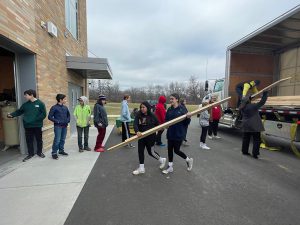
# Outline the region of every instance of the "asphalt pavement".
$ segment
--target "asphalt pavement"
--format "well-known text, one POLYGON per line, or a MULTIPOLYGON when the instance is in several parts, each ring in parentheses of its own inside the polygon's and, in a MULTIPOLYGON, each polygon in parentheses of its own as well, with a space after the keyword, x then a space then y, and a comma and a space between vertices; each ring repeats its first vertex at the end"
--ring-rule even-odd
MULTIPOLYGON (((199 138, 201 130, 195 118, 188 131, 188 138, 190 146, 181 148, 187 155, 194 158, 194 166, 192 171, 188 173, 185 161, 177 156, 174 157, 174 173, 166 175, 162 174, 157 161, 145 154, 145 174, 137 176, 132 175, 132 171, 138 167, 137 147, 133 149, 123 148, 101 154, 97 160, 70 214, 64 225, 182 225, 296 225, 300 224, 300 161, 295 156, 288 152, 273 152, 265 150, 261 150, 260 160, 240 154, 242 133, 226 128, 220 128, 219 134, 222 138, 218 140, 207 140, 207 144, 211 149, 205 150, 199 149, 199 138)), ((120 142, 121 137, 113 131, 106 146, 111 146, 120 142)), ((167 147, 155 147, 162 156, 167 157, 167 147)))

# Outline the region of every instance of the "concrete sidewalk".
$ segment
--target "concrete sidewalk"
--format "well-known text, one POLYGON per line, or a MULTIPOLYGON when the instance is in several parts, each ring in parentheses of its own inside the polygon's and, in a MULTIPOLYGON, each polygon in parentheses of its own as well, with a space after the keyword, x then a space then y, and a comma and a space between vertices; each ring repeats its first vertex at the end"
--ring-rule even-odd
MULTIPOLYGON (((12 162, 12 165, 0 179, 0 225, 19 225, 23 224, 38 225, 63 225, 71 210, 89 175, 100 153, 94 152, 95 151, 79 153, 77 145, 77 136, 70 138, 66 143, 65 150, 69 153, 69 157, 60 157, 58 161, 51 158, 51 150, 45 153, 46 157, 42 159, 36 156, 32 159, 25 163, 19 162, 12 162)), ((97 134, 96 128, 90 128, 90 147, 94 147, 97 134)), ((114 126, 109 126, 106 133, 105 142, 106 142, 114 126)))

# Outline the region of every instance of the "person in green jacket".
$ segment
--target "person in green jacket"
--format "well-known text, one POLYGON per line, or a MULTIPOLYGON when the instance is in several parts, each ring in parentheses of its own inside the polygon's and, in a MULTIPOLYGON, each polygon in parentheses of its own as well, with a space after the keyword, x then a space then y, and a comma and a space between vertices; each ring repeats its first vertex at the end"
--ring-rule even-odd
POLYGON ((37 155, 42 158, 46 157, 45 156, 42 151, 43 146, 42 133, 43 121, 46 117, 46 108, 43 102, 36 98, 36 90, 25 90, 24 95, 25 99, 27 100, 19 109, 12 113, 10 113, 6 116, 9 118, 17 117, 23 115, 23 123, 25 130, 26 141, 28 150, 28 155, 23 160, 23 162, 33 157, 35 153, 34 152, 34 145, 33 147, 34 137, 35 137, 37 144, 37 155))
POLYGON ((91 109, 88 103, 88 98, 84 96, 82 96, 78 99, 79 103, 75 108, 74 113, 74 114, 76 121, 78 138, 78 142, 79 152, 83 152, 84 150, 89 151, 91 151, 90 147, 88 146, 89 132, 90 123, 91 115, 91 109), (82 133, 84 133, 84 145, 82 145, 82 133))

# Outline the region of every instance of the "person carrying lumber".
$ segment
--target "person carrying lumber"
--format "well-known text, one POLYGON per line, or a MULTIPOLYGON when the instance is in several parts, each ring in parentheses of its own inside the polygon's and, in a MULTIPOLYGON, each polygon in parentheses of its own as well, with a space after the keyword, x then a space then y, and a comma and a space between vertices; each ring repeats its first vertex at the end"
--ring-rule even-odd
MULTIPOLYGON (((166 158, 162 158, 156 151, 155 152, 153 146, 155 145, 156 133, 154 133, 138 140, 138 149, 139 163, 139 168, 133 171, 133 175, 137 175, 145 173, 144 160, 144 152, 145 148, 146 148, 149 155, 154 158, 160 162, 160 169, 164 168, 166 162, 166 158)), ((151 105, 146 101, 145 101, 140 104, 140 109, 135 118, 134 123, 134 129, 138 137, 142 136, 142 132, 144 132, 158 125, 159 125, 159 123, 156 117, 151 111, 151 105)))
POLYGON ((260 132, 264 131, 264 127, 262 123, 262 121, 259 114, 259 108, 263 106, 267 100, 268 95, 268 91, 264 91, 261 100, 257 103, 251 103, 251 98, 246 99, 246 98, 243 99, 241 103, 240 108, 242 116, 242 128, 243 132, 242 153, 244 155, 250 155, 248 152, 251 135, 253 138, 253 143, 252 156, 256 159, 258 158, 260 145, 260 137, 261 133, 260 132))
POLYGON ((177 93, 173 93, 170 97, 170 101, 171 107, 168 108, 166 115, 166 122, 170 121, 176 118, 181 116, 186 115, 186 119, 180 122, 170 126, 167 131, 168 149, 168 156, 169 162, 168 167, 167 169, 162 171, 165 175, 166 174, 173 172, 173 156, 174 152, 186 161, 187 165, 187 170, 190 171, 192 170, 193 162, 193 158, 191 158, 187 157, 185 153, 181 151, 180 150, 181 145, 183 140, 185 139, 186 131, 186 125, 190 123, 191 119, 190 120, 191 114, 187 112, 186 111, 181 105, 180 106, 179 99, 180 99, 178 94, 177 93))
POLYGON ((236 91, 238 95, 237 109, 240 105, 243 97, 244 99, 247 96, 248 92, 249 91, 250 91, 254 94, 258 92, 257 86, 259 86, 260 82, 259 80, 254 80, 252 81, 242 82, 236 85, 236 91))

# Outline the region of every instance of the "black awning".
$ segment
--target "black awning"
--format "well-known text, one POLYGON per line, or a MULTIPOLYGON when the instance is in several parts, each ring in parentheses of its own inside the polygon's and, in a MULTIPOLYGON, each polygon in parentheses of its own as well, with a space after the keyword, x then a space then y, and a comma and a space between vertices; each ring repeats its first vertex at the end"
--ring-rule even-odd
POLYGON ((112 72, 107 59, 105 58, 98 58, 82 57, 70 56, 66 56, 66 63, 67 69, 68 69, 72 70, 81 75, 85 78, 88 79, 112 79, 112 72))

